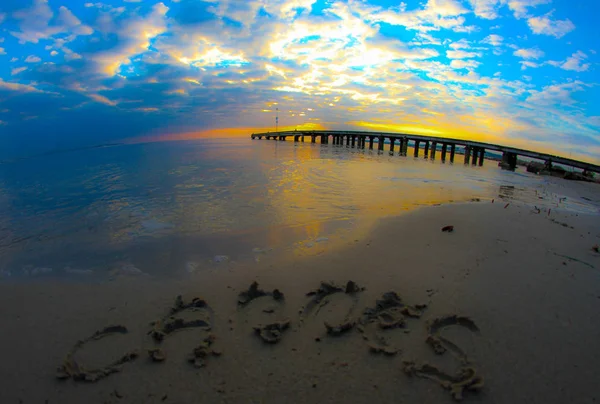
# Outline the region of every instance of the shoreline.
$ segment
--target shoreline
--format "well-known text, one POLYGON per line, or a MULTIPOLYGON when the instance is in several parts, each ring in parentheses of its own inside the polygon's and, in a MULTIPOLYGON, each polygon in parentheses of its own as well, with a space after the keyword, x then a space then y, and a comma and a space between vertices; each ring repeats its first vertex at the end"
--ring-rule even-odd
POLYGON ((600 239, 600 217, 552 211, 549 217, 524 204, 483 202, 425 207, 394 218, 381 221, 367 237, 348 242, 345 248, 321 255, 303 257, 292 262, 215 268, 182 280, 127 276, 114 281, 96 283, 41 280, 0 283, 6 332, 0 335, 2 346, 11 347, 2 366, 3 402, 77 403, 84 401, 103 403, 132 402, 310 402, 333 401, 366 402, 375 399, 382 402, 452 402, 451 395, 434 381, 405 375, 403 361, 428 362, 453 375, 459 366, 452 354, 436 355, 427 343, 427 323, 446 315, 469 316, 480 330, 479 335, 461 327, 450 327, 442 334, 463 350, 486 383, 480 392, 465 392, 465 400, 504 403, 521 401, 544 402, 586 402, 598 397, 593 388, 600 357, 596 342, 600 323, 600 255, 591 249, 600 239), (339 336, 328 335, 323 323, 337 324, 348 316, 358 318, 385 293, 393 290, 409 305, 428 304, 421 318, 406 318, 406 326, 382 333, 391 346, 402 351, 392 357, 372 353, 356 328, 339 336), (185 358, 204 336, 199 330, 183 331, 168 337, 163 344, 156 344, 148 335, 149 323, 166 314, 180 293, 187 301, 196 295, 206 300, 214 312, 215 346, 223 356, 207 358, 205 368, 195 369, 185 358), (55 370, 75 342, 111 324, 124 324, 130 333, 92 342, 79 353, 82 363, 99 366, 133 348, 142 349, 139 359, 124 365, 123 370, 95 383, 55 380, 55 370), (349 280, 366 289, 354 300, 343 294, 331 296, 320 312, 301 316, 298 311, 311 299, 304 294, 319 287, 321 281, 343 285, 349 280), (237 296, 255 280, 266 292, 277 288, 286 296, 282 305, 263 297, 240 309, 237 296), (257 324, 286 319, 292 321, 278 344, 265 344, 252 330, 257 324), (153 364, 144 349, 160 346, 165 351, 166 361, 153 364), (453 233, 440 232, 445 225, 454 225, 453 233))

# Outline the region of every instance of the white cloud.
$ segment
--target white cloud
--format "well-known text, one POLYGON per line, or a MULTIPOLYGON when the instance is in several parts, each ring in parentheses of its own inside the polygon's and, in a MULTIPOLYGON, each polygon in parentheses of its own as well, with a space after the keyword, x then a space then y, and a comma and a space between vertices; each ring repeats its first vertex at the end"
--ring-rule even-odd
POLYGON ((423 32, 417 32, 415 36, 415 40, 412 42, 422 45, 434 45, 438 46, 442 44, 440 40, 427 33, 423 32))
POLYGON ((469 0, 470 3, 476 16, 481 18, 488 19, 496 19, 498 16, 498 8, 502 2, 501 0, 469 0))
POLYGON ((98 63, 100 72, 107 75, 112 76, 116 75, 122 65, 126 65, 130 63, 130 58, 143 53, 147 51, 150 46, 150 40, 166 32, 167 30, 166 15, 169 9, 162 2, 154 5, 151 12, 145 16, 137 16, 121 21, 119 26, 115 32, 119 39, 119 44, 115 47, 109 50, 96 53, 92 57, 95 62, 98 63))
POLYGON ((27 67, 21 67, 19 68, 15 68, 11 70, 11 75, 13 76, 18 74, 23 71, 27 70, 27 67))
POLYGON ((58 55, 58 52, 54 50, 53 49, 50 53, 51 56, 55 56, 58 55))
POLYGON ((477 68, 480 64, 481 63, 474 60, 452 60, 450 64, 451 67, 456 69, 460 69, 464 68, 469 69, 473 69, 477 68))
POLYGON ((10 33, 22 43, 30 42, 37 43, 41 40, 48 39, 58 34, 65 33, 70 33, 73 40, 78 35, 90 35, 93 31, 90 27, 82 24, 80 20, 75 17, 68 8, 61 6, 54 23, 50 24, 54 17, 54 13, 48 4, 47 0, 34 0, 33 4, 30 8, 19 10, 13 13, 13 17, 19 21, 19 25, 20 31, 11 31, 10 33))
POLYGON ((537 6, 550 3, 553 0, 505 0, 509 8, 513 11, 515 18, 519 18, 517 19, 528 17, 528 9, 533 8, 537 6))
POLYGON ((455 49, 467 49, 471 47, 471 46, 467 40, 463 39, 460 40, 455 42, 454 42, 449 45, 450 48, 455 49))
POLYGON ((589 57, 581 51, 576 51, 573 55, 569 57, 563 62, 549 61, 548 63, 552 65, 560 68, 564 70, 581 72, 586 71, 590 67, 590 63, 582 63, 589 57))
POLYGON ((29 55, 25 60, 26 63, 37 63, 41 61, 42 60, 38 57, 34 55, 29 55))
POLYGON ((369 18, 375 21, 380 21, 395 25, 403 26, 407 29, 421 31, 421 32, 436 31, 442 29, 449 29, 458 32, 471 32, 477 27, 465 26, 465 19, 462 15, 469 12, 460 2, 453 0, 428 0, 423 8, 410 11, 406 11, 406 7, 403 2, 399 7, 381 10, 370 14, 369 18))
POLYGON ((502 45, 504 39, 501 35, 492 34, 487 36, 487 37, 480 41, 480 43, 489 44, 496 47, 502 45))
POLYGON ((12 58, 11 58, 10 62, 12 63, 18 61, 18 58, 14 57, 12 58))
POLYGON ((30 85, 26 85, 18 83, 11 82, 7 82, 0 78, 0 89, 1 89, 20 92, 41 92, 41 91, 34 87, 30 85))
POLYGON ((555 104, 570 105, 576 102, 572 99, 571 94, 574 92, 582 91, 586 85, 578 80, 570 83, 547 85, 540 91, 530 91, 531 95, 527 100, 529 102, 533 104, 539 104, 550 105, 555 104))
POLYGON ((447 50, 446 53, 447 57, 451 59, 464 59, 477 57, 481 56, 481 54, 476 52, 470 52, 459 50, 447 50))
POLYGON ((0 55, 5 55, 6 53, 4 48, 2 47, 0 47, 0 55))
POLYGON ((4 21, 6 17, 6 13, 0 13, 0 23, 1 25, 4 21))
POLYGON ((528 68, 537 68, 541 66, 541 65, 535 62, 529 61, 522 61, 518 62, 521 64, 521 70, 525 70, 528 68))
POLYGON ((524 49, 519 49, 512 53, 514 54, 514 55, 523 59, 538 59, 544 56, 544 52, 536 48, 528 48, 530 49, 522 48, 524 49))
POLYGON ((527 20, 529 26, 533 33, 553 36, 557 38, 560 38, 575 29, 575 25, 568 19, 564 20, 552 20, 548 17, 552 14, 550 13, 540 17, 532 17, 527 20))

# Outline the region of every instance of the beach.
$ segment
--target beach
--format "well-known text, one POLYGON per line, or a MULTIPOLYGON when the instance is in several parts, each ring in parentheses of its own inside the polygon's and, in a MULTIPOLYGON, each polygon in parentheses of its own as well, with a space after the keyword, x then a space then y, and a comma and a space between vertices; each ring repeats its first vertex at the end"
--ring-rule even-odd
MULTIPOLYGON (((594 402, 600 399, 595 381, 600 370, 600 281, 600 254, 593 249, 600 241, 600 217, 500 199, 424 207, 379 221, 373 230, 331 251, 279 261, 221 265, 177 280, 125 272, 105 281, 43 279, 3 281, 0 285, 4 330, 0 335, 3 348, 1 403, 166 403, 231 402, 260 403, 303 402, 450 402, 535 403, 594 402), (134 350, 138 355, 98 381, 86 381, 81 369, 98 370, 134 350), (104 337, 100 334, 74 350, 74 344, 109 326, 124 326, 104 337), (70 351, 79 369, 65 376, 65 359, 70 351), (401 304, 386 306, 384 293, 394 291, 401 304), (281 331, 261 333, 253 328, 271 324, 282 326, 281 331), (244 294, 255 281, 262 295, 244 294), (169 315, 184 318, 177 329, 169 315), (329 294, 323 288, 340 286, 329 294), (147 351, 158 348, 153 359, 147 351), (453 231, 441 231, 446 226, 453 226, 453 231), (268 343, 262 337, 277 337, 268 343)), ((600 199, 598 185, 558 182, 561 187, 596 201, 600 199)))

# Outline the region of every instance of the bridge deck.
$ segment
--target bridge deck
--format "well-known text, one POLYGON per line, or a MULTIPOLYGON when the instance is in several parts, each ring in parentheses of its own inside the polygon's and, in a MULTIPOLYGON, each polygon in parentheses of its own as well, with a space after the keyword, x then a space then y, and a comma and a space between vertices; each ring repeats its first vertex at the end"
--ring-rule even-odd
POLYGON ((377 138, 382 136, 389 139, 396 139, 405 138, 409 140, 425 141, 476 147, 519 155, 546 161, 550 160, 554 163, 560 164, 595 172, 600 174, 600 166, 598 165, 555 155, 543 153, 496 144, 460 139, 411 134, 361 131, 285 131, 279 132, 257 133, 252 134, 251 137, 266 136, 275 136, 279 137, 298 136, 360 136, 373 137, 377 138))

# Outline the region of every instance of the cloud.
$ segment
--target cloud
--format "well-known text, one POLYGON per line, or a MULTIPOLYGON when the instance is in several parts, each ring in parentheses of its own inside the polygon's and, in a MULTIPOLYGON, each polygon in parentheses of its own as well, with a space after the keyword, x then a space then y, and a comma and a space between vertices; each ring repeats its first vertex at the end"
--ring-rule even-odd
POLYGON ((13 76, 18 74, 23 71, 27 70, 27 67, 21 67, 19 68, 15 68, 11 69, 11 75, 13 76))
POLYGON ((135 16, 120 21, 116 34, 118 38, 118 43, 109 49, 93 53, 91 57, 99 66, 98 71, 103 74, 109 76, 117 75, 122 65, 127 65, 131 63, 131 57, 147 52, 150 46, 150 41, 167 31, 166 15, 169 9, 162 2, 154 5, 150 13, 145 16, 135 16))
POLYGON ((38 57, 34 55, 29 55, 25 60, 26 63, 37 63, 41 61, 42 60, 38 57))
POLYGON ((521 61, 519 62, 521 65, 521 70, 525 70, 528 68, 537 68, 541 66, 542 65, 535 62, 529 61, 521 61))
POLYGON ((474 69, 478 67, 481 63, 477 61, 473 60, 452 60, 450 64, 451 67, 457 69, 464 69, 462 68, 470 69, 474 69))
POLYGON ((514 55, 523 59, 538 59, 544 56, 544 52, 536 48, 521 48, 523 49, 518 49, 512 53, 514 55))
MULTIPOLYGON (((591 63, 582 52, 557 62, 545 62, 537 42, 544 38, 516 36, 507 17, 532 19, 533 8, 546 2, 537 0, 418 0, 393 7, 371 6, 367 0, 322 1, 306 0, 222 0, 126 4, 87 3, 81 20, 53 1, 30 0, 38 9, 51 4, 50 17, 41 18, 36 30, 32 23, 16 17, 11 30, 47 43, 26 42, 20 60, 30 55, 62 56, 14 69, 14 78, 6 68, 0 88, 0 108, 23 112, 27 116, 39 116, 38 122, 52 121, 67 142, 96 142, 127 136, 141 136, 153 131, 168 132, 193 131, 199 127, 262 126, 272 118, 273 105, 280 105, 280 119, 288 124, 309 124, 334 129, 349 129, 359 122, 361 127, 398 129, 389 122, 404 121, 403 130, 468 137, 530 147, 530 140, 553 139, 552 145, 560 145, 564 135, 574 133, 600 138, 588 115, 600 116, 596 106, 564 93, 596 91, 582 83, 573 88, 562 82, 560 70, 546 69, 542 75, 523 76, 519 69, 531 69, 549 64, 571 71, 590 70, 591 63), (501 31, 483 31, 490 23, 474 17, 486 19, 503 18, 501 31), (463 35, 475 29, 470 22, 479 23, 483 33, 463 35), (506 52, 503 58, 493 58, 490 49, 496 54, 506 52), (37 89, 56 92, 54 97, 37 89), (569 101, 563 107, 559 100, 569 101)), ((15 115, 1 116, 10 125, 13 142, 42 138, 42 125, 15 115)), ((581 48, 590 56, 589 45, 580 44, 581 48)), ((7 137, 0 136, 1 147, 7 137)))
POLYGON ((517 19, 528 17, 528 9, 537 7, 537 6, 550 3, 553 0, 505 0, 509 8, 513 11, 515 18, 519 18, 517 19))
POLYGON ((553 36, 557 38, 560 38, 575 29, 575 25, 568 19, 564 20, 551 20, 550 18, 551 12, 541 17, 534 17, 528 18, 527 22, 532 32, 536 34, 553 36))
POLYGON ((582 63, 589 57, 581 51, 577 51, 569 57, 563 62, 549 61, 549 64, 560 68, 564 70, 582 72, 587 71, 590 66, 590 63, 582 63))
POLYGON ((449 46, 450 48, 455 49, 469 49, 471 46, 467 40, 463 38, 458 41, 450 43, 449 46))
POLYGON ((556 84, 545 86, 540 91, 530 90, 531 95, 527 99, 527 101, 533 104, 556 105, 572 105, 576 102, 571 95, 575 92, 583 91, 586 85, 578 80, 573 82, 560 84, 556 84))
POLYGON ((6 53, 4 48, 2 47, 0 47, 0 55, 5 55, 6 53))
POLYGON ((33 43, 37 43, 41 40, 48 39, 56 35, 69 32, 73 39, 80 35, 90 35, 93 31, 90 27, 82 24, 80 20, 75 17, 69 9, 63 6, 59 8, 58 16, 55 17, 54 13, 48 4, 47 0, 34 0, 33 5, 29 8, 15 11, 12 16, 18 21, 20 31, 11 31, 10 34, 19 39, 22 44, 29 42, 33 43))
POLYGON ((435 31, 442 29, 449 29, 458 32, 468 32, 473 31, 476 27, 467 26, 463 25, 466 21, 462 14, 467 14, 468 10, 459 2, 454 0, 428 0, 423 9, 418 9, 410 11, 406 11, 406 5, 403 3, 398 7, 390 9, 380 10, 371 15, 371 19, 394 25, 404 26, 406 29, 424 32, 435 31))
POLYGON ((6 18, 6 13, 1 13, 0 11, 0 24, 2 24, 6 18))
POLYGON ((496 34, 492 34, 485 37, 482 41, 481 39, 480 43, 489 44, 495 47, 502 45, 504 38, 501 36, 496 34))
POLYGON ((481 56, 481 54, 476 52, 468 52, 460 50, 447 50, 446 53, 447 57, 451 59, 464 59, 477 57, 481 56))
POLYGON ((117 103, 113 101, 108 99, 107 97, 97 94, 88 94, 89 97, 94 100, 100 103, 111 106, 115 106, 118 104, 117 103))
POLYGON ((30 85, 28 85, 12 82, 7 82, 0 78, 0 91, 5 90, 24 93, 25 92, 35 92, 37 93, 42 92, 41 91, 34 87, 30 85))
POLYGON ((469 0, 469 2, 473 8, 474 14, 478 17, 491 20, 498 18, 498 8, 501 4, 501 0, 469 0))

